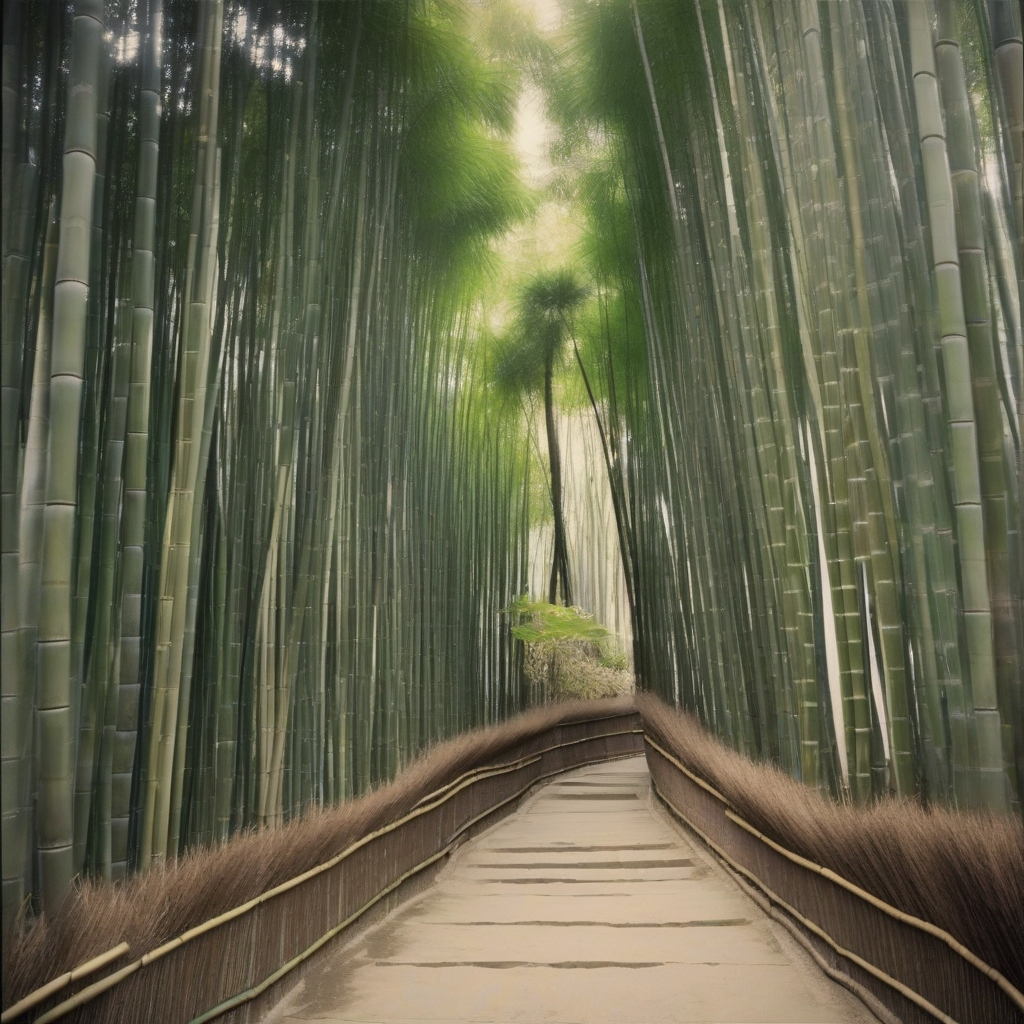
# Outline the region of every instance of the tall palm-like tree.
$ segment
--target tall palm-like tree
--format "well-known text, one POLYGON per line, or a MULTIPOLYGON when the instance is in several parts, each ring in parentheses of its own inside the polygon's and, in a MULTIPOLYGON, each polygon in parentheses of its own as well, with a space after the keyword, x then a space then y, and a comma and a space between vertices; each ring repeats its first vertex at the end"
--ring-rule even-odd
POLYGON ((563 358, 567 341, 572 336, 574 315, 590 291, 570 268, 563 269, 538 274, 524 286, 519 297, 516 321, 512 333, 499 357, 497 374, 501 387, 524 394, 542 391, 549 462, 550 492, 553 520, 553 550, 548 592, 549 603, 556 604, 560 589, 563 602, 567 607, 573 604, 572 589, 563 504, 563 487, 561 457, 554 406, 554 378, 563 358))

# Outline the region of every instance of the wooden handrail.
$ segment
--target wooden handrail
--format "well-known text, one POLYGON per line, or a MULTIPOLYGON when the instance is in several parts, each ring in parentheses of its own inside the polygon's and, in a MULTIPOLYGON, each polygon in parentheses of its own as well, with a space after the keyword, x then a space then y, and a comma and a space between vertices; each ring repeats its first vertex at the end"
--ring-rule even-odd
MULTIPOLYGON (((1024 995, 999 971, 984 961, 949 933, 934 924, 900 910, 827 868, 789 850, 762 833, 738 814, 728 799, 686 767, 645 733, 644 741, 699 786, 723 804, 726 817, 792 862, 823 877, 900 922, 937 938, 974 967, 993 980, 1017 1006, 1024 1011, 1024 995)), ((722 857, 766 892, 771 899, 783 906, 804 924, 810 926, 804 918, 773 893, 749 870, 737 864, 694 825, 659 791, 661 798, 722 857)), ((844 956, 852 959, 869 972, 897 988, 905 995, 904 986, 850 952, 842 949, 816 925, 811 928, 844 956)), ((941 1020, 952 1020, 915 993, 913 999, 941 1020)))
MULTIPOLYGON (((194 939, 252 911, 264 903, 335 867, 364 846, 444 804, 465 788, 487 778, 510 773, 540 761, 545 753, 598 739, 643 734, 641 727, 598 734, 548 746, 516 760, 497 765, 489 765, 464 773, 456 779, 422 798, 403 816, 362 837, 328 860, 279 884, 242 904, 195 926, 144 954, 132 963, 82 990, 37 1018, 34 1024, 48 1024, 107 991, 137 971, 183 946, 194 939)), ((37 989, 3 1012, 0 1024, 8 1024, 74 981, 100 968, 130 951, 127 942, 122 943, 37 989)), ((407 875, 415 874, 449 851, 455 840, 477 821, 520 796, 539 781, 559 772, 552 772, 533 780, 527 787, 490 808, 459 829, 444 849, 410 870, 407 875)), ((401 882, 395 882, 298 957, 295 965, 353 920, 357 918, 401 882)), ((621 713, 549 726, 538 735, 558 727, 612 720, 636 715, 634 710, 621 713)))
POLYGON ((68 972, 52 980, 26 996, 0 1014, 0 1024, 5 1024, 23 1014, 71 983, 98 970, 129 952, 129 943, 122 942, 116 946, 94 957, 68 972))

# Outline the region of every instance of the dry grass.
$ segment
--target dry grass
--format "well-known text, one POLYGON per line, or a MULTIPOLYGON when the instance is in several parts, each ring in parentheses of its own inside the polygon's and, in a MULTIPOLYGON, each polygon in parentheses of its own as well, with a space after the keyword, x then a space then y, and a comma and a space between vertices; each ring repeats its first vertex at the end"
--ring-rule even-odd
POLYGON ((722 745, 691 716, 675 710, 650 694, 638 694, 637 703, 647 731, 694 773, 715 787, 745 820, 784 847, 830 869, 893 906, 944 929, 1024 991, 1024 829, 1019 819, 937 808, 926 810, 911 801, 889 800, 866 807, 835 804, 775 768, 754 762, 722 745))
POLYGON ((242 904, 281 883, 324 862, 361 837, 408 812, 422 798, 470 769, 497 761, 535 734, 556 725, 634 711, 632 698, 594 701, 571 701, 539 707, 493 727, 475 730, 433 747, 404 770, 394 782, 340 807, 315 810, 279 830, 243 833, 220 848, 198 850, 161 869, 134 876, 119 884, 86 881, 70 896, 55 919, 38 921, 3 944, 3 1007, 7 1007, 42 984, 125 940, 130 944, 132 959, 202 922, 242 904))
POLYGON ((633 677, 624 658, 619 664, 603 657, 596 645, 579 640, 560 640, 543 644, 526 644, 524 672, 528 681, 539 693, 550 692, 555 700, 582 699, 586 700, 627 696, 633 690, 633 677))

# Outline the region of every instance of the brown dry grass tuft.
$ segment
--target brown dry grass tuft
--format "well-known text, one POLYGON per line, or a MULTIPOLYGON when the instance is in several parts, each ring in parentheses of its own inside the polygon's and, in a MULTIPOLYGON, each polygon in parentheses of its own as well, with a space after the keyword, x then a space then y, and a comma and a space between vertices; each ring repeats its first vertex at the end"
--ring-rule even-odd
POLYGON ((977 812, 965 813, 942 808, 924 809, 912 801, 892 799, 862 808, 834 803, 775 768, 754 762, 719 743, 694 717, 674 709, 649 693, 636 695, 646 730, 695 774, 716 788, 745 820, 789 850, 830 869, 889 904, 946 930, 1020 989, 1024 987, 1024 828, 1019 819, 977 812))
POLYGON ((540 693, 550 692, 556 700, 575 699, 592 699, 625 696, 633 691, 633 677, 624 658, 618 663, 610 663, 591 642, 577 640, 561 640, 542 644, 525 644, 524 672, 529 683, 540 693))
POLYGON ((356 840, 410 811, 423 797, 470 770, 497 761, 537 733, 560 724, 631 712, 636 709, 631 698, 567 702, 541 706, 493 727, 477 729, 432 747, 406 768, 395 781, 341 807, 314 810, 279 830, 243 833, 219 848, 195 850, 165 867, 134 876, 119 884, 90 881, 81 884, 52 921, 42 919, 5 942, 3 958, 3 1004, 5 1008, 55 977, 126 940, 132 960, 194 926, 242 904, 281 883, 328 860, 356 840))

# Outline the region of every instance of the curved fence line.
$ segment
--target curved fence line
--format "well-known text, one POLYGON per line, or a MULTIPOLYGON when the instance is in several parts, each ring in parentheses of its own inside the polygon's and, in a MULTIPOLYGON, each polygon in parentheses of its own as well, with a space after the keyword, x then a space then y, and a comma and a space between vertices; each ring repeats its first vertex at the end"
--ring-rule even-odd
MULTIPOLYGON (((445 848, 410 869, 370 900, 347 919, 336 926, 291 961, 280 968, 258 985, 229 999, 189 1022, 189 1024, 203 1024, 220 1016, 242 1003, 255 998, 295 967, 306 959, 328 941, 407 880, 445 856, 461 844, 462 836, 482 820, 489 817, 503 806, 524 796, 539 782, 569 769, 561 768, 539 777, 526 785, 518 792, 465 824, 445 848)), ((618 758, 601 757, 594 760, 578 762, 571 767, 577 768, 618 758)), ((616 757, 634 757, 634 750, 616 757)), ((630 730, 629 733, 640 734, 640 730, 630 730)), ((610 735, 627 735, 624 732, 610 735)))
MULTIPOLYGON (((542 780, 576 767, 642 752, 642 731, 635 711, 548 726, 517 745, 513 759, 467 771, 424 797, 405 815, 357 840, 329 860, 278 885, 251 900, 190 929, 44 1011, 32 1024, 49 1024, 53 1021, 191 1021, 196 1024, 236 1011, 232 1020, 245 1021, 256 999, 402 885, 448 855, 477 825, 514 805, 542 780)), ((19 1019, 76 980, 129 953, 126 942, 33 992, 4 1012, 1 1024, 19 1019)))
MULTIPOLYGON (((78 993, 37 1019, 33 1024, 49 1024, 111 988, 139 968, 144 967, 179 948, 194 939, 252 911, 265 902, 293 889, 319 874, 331 869, 373 840, 396 830, 414 818, 454 795, 453 792, 428 806, 414 811, 356 841, 329 860, 268 890, 253 899, 202 923, 148 952, 124 968, 78 993)), ((80 968, 59 979, 61 986, 51 983, 27 997, 5 1013, 4 1021, 22 1014, 86 971, 80 968)), ((539 755, 509 764, 465 773, 458 781, 466 779, 459 789, 474 782, 520 768, 540 760, 539 755)), ((328 934, 334 934, 368 909, 400 883, 396 882, 389 886, 328 934)), ((401 881, 425 867, 453 848, 451 842, 445 849, 404 874, 401 881)), ((128 951, 127 943, 123 943, 95 960, 110 961, 128 951)), ((447 786, 423 799, 430 800, 436 795, 451 788, 447 786)))
POLYGON ((845 888, 889 915, 937 937, 976 968, 994 981, 1020 1008, 1024 1011, 1024 995, 995 968, 988 964, 950 934, 937 926, 898 909, 852 883, 825 866, 819 865, 786 849, 759 831, 730 809, 725 814, 732 820, 783 856, 845 888))
POLYGON ((130 950, 128 942, 121 942, 116 946, 94 957, 68 972, 52 980, 0 1013, 0 1024, 6 1024, 29 1011, 75 981, 95 972, 127 954, 130 950))
POLYGON ((803 915, 769 888, 763 881, 734 859, 667 799, 654 783, 655 792, 676 816, 700 837, 726 864, 758 887, 768 898, 771 903, 783 908, 790 916, 826 943, 839 955, 846 958, 926 1011, 943 1024, 957 1024, 957 1022, 911 989, 879 969, 853 952, 842 947, 829 935, 811 920, 803 915))
POLYGON ((942 929, 898 910, 833 872, 783 848, 741 818, 723 795, 697 776, 647 734, 645 738, 648 764, 658 797, 718 855, 805 928, 819 952, 908 1024, 931 1024, 935 1019, 948 1024, 989 1024, 993 1021, 1024 1021, 1024 996, 999 972, 942 929))

